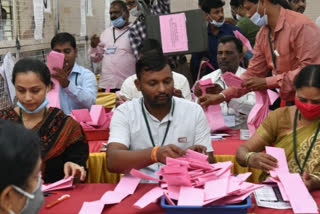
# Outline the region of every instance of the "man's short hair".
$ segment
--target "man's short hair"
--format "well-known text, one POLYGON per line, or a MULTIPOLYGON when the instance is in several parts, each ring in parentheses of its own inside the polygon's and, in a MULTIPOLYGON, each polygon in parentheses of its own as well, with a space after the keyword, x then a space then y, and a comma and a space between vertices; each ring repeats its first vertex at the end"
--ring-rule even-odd
POLYGON ((53 50, 57 43, 58 44, 70 43, 71 46, 75 49, 76 49, 76 41, 74 37, 74 36, 69 33, 65 32, 62 33, 59 33, 55 35, 51 41, 51 50, 52 48, 53 50))
POLYGON ((120 6, 123 10, 123 11, 127 11, 128 10, 127 6, 125 2, 120 0, 116 0, 112 2, 111 5, 115 5, 116 4, 120 6))
POLYGON ((136 63, 136 74, 138 79, 141 79, 141 73, 147 71, 161 71, 168 63, 167 59, 164 55, 160 54, 145 54, 147 55, 143 55, 136 63))
POLYGON ((219 45, 220 43, 224 44, 229 42, 233 42, 234 43, 239 54, 241 54, 243 51, 243 45, 241 41, 235 37, 233 36, 224 36, 220 38, 218 44, 219 45))
POLYGON ((244 1, 245 0, 231 0, 230 3, 231 6, 233 6, 237 8, 243 5, 244 1))
POLYGON ((225 2, 221 0, 204 0, 204 1, 201 6, 201 9, 206 13, 210 13, 211 9, 215 8, 219 8, 224 6, 225 4, 225 2))
POLYGON ((245 0, 243 1, 248 1, 254 4, 258 4, 258 1, 260 0, 245 0))

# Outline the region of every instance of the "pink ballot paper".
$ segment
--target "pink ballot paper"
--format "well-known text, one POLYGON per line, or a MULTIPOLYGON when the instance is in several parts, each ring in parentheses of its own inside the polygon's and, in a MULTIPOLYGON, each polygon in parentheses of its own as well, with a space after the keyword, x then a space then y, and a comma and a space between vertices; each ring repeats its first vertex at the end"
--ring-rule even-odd
MULTIPOLYGON (((54 68, 58 68, 63 69, 64 61, 64 54, 54 51, 51 51, 47 57, 47 65, 49 69, 51 74, 55 73, 54 68)), ((47 97, 49 101, 49 103, 48 107, 55 107, 60 108, 60 102, 59 95, 60 85, 58 81, 56 79, 52 78, 53 83, 54 85, 53 89, 52 89, 47 93, 47 97)))
POLYGON ((161 38, 163 53, 169 53, 174 52, 187 51, 188 49, 188 41, 187 34, 186 21, 186 17, 184 13, 181 13, 177 14, 163 15, 159 17, 160 24, 161 38))
POLYGON ((253 52, 252 46, 251 45, 248 39, 242 34, 237 30, 233 31, 233 32, 236 38, 238 38, 243 44, 244 45, 246 46, 249 51, 253 52))
POLYGON ((43 183, 42 187, 42 192, 46 192, 50 191, 63 189, 70 188, 73 186, 73 177, 69 177, 65 179, 63 179, 54 183, 48 185, 44 185, 43 183))
POLYGON ((270 175, 273 177, 277 177, 279 173, 280 174, 285 174, 289 173, 289 171, 286 158, 285 152, 283 148, 272 147, 266 146, 265 149, 266 149, 266 153, 272 156, 277 159, 278 163, 278 168, 277 168, 272 171, 270 171, 270 175))
POLYGON ((241 88, 242 88, 242 86, 243 80, 241 78, 230 72, 225 72, 227 73, 222 74, 222 76, 224 80, 228 86, 228 87, 241 88))

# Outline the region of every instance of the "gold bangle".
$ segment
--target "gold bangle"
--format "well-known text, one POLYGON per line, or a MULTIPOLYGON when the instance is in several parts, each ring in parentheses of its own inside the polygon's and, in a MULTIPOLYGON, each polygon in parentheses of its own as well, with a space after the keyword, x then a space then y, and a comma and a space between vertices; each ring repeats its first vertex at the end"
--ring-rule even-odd
POLYGON ((248 168, 249 159, 252 155, 256 153, 257 152, 248 152, 245 157, 245 166, 247 166, 248 168))
POLYGON ((161 146, 155 146, 152 150, 151 155, 151 159, 153 163, 157 163, 158 162, 157 157, 157 152, 160 147, 161 146))

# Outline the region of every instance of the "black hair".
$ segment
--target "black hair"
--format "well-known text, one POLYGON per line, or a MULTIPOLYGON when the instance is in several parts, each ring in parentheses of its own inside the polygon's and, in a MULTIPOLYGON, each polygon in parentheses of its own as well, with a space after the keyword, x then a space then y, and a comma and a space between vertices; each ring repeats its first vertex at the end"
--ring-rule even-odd
POLYGON ((278 4, 284 8, 284 9, 288 9, 291 10, 292 9, 288 1, 286 0, 269 0, 270 2, 270 3, 274 4, 278 4))
POLYGON ((241 6, 242 4, 243 6, 243 0, 231 0, 230 3, 231 6, 233 6, 237 8, 241 6))
POLYGON ((2 175, 0 178, 0 192, 4 190, 7 186, 11 185, 15 185, 22 188, 27 188, 27 180, 30 176, 35 168, 38 161, 40 157, 40 140, 36 132, 27 129, 21 125, 17 123, 10 121, 0 120, 0 170, 2 175))
MULTIPOLYGON (((259 0, 247 0, 248 1, 255 4, 259 4, 258 3, 259 0)), ((244 0, 244 1, 245 1, 245 0, 244 0)))
POLYGON ((144 55, 149 53, 162 54, 162 48, 160 44, 157 40, 153 39, 145 39, 142 43, 139 48, 139 53, 140 55, 144 55))
POLYGON ((57 43, 58 44, 70 43, 70 45, 74 48, 72 49, 76 49, 76 41, 74 36, 69 33, 65 32, 61 32, 63 33, 59 33, 55 35, 51 41, 51 50, 52 48, 53 50, 57 43))
POLYGON ((18 73, 22 73, 33 72, 39 75, 41 77, 40 78, 45 85, 47 86, 52 85, 50 72, 48 68, 44 63, 37 59, 33 58, 24 58, 20 60, 14 65, 14 66, 12 74, 12 83, 15 84, 16 77, 18 73))
POLYGON ((205 0, 198 0, 198 4, 201 8, 201 6, 205 0))
POLYGON ((136 63, 136 70, 137 78, 140 79, 141 77, 141 73, 145 71, 159 71, 163 69, 168 63, 167 59, 164 55, 160 54, 144 54, 136 63))
POLYGON ((224 6, 225 4, 225 2, 221 0, 204 0, 201 6, 201 9, 206 13, 210 13, 211 9, 214 8, 219 8, 224 6))
POLYGON ((315 87, 320 89, 320 65, 318 64, 310 64, 312 65, 308 65, 301 70, 296 77, 295 82, 295 88, 298 89, 305 87, 315 87))
POLYGON ((222 43, 223 44, 230 42, 233 42, 235 44, 237 51, 241 54, 243 51, 243 45, 241 41, 235 37, 233 36, 224 36, 220 38, 218 42, 218 44, 222 43))
POLYGON ((126 3, 120 0, 116 0, 112 2, 111 1, 111 5, 115 5, 115 4, 119 5, 122 9, 124 11, 128 11, 128 9, 126 3))

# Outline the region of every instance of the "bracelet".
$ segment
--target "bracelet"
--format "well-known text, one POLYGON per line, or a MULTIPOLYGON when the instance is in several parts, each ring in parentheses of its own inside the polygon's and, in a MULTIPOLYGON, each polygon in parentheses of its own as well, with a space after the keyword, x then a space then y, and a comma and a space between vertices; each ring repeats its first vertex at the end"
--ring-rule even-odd
POLYGON ((153 163, 157 163, 158 161, 157 156, 157 152, 160 147, 161 146, 155 146, 152 150, 151 155, 151 159, 153 163))
POLYGON ((218 94, 220 95, 224 98, 224 102, 226 100, 226 96, 221 92, 218 94))
POLYGON ((256 152, 248 152, 245 157, 245 166, 249 167, 248 166, 249 158, 254 154, 256 154, 256 152))

